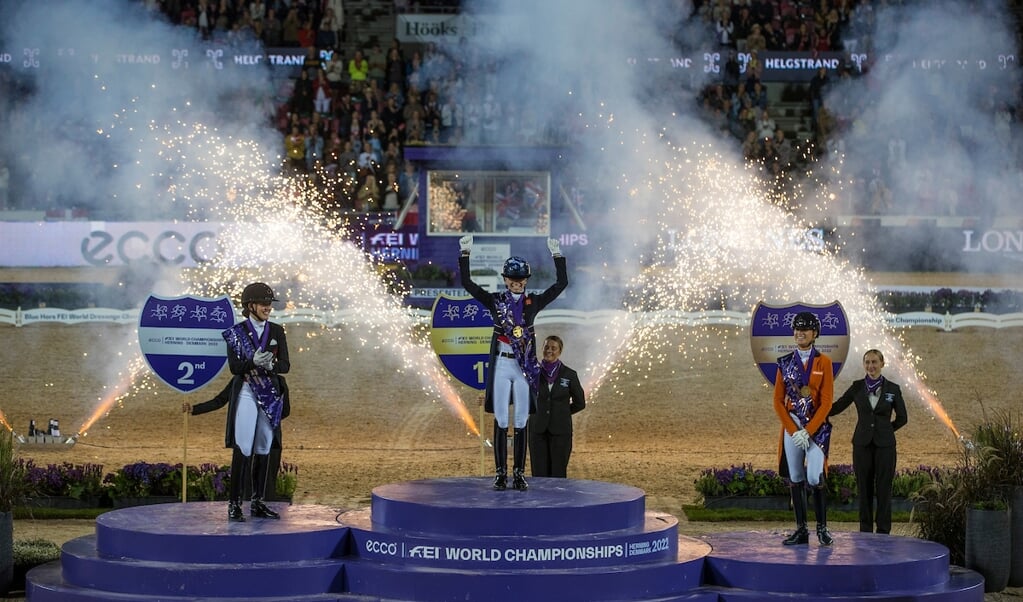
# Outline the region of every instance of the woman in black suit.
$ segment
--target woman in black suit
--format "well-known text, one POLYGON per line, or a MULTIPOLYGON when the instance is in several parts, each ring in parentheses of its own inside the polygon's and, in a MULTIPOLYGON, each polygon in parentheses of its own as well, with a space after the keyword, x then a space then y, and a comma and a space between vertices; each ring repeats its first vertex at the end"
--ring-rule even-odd
POLYGON ((858 493, 860 532, 873 532, 875 515, 873 511, 874 498, 876 497, 876 533, 890 534, 892 486, 897 460, 895 431, 908 423, 907 411, 900 387, 883 376, 884 359, 880 350, 872 349, 863 354, 863 362, 866 375, 864 379, 855 381, 834 403, 829 415, 835 416, 854 403, 857 411, 857 421, 852 440, 853 448, 853 464, 858 493))
POLYGON ((563 340, 554 334, 545 339, 543 349, 543 359, 541 363, 541 381, 538 388, 536 412, 530 415, 527 427, 532 476, 537 477, 567 477, 567 467, 571 453, 573 436, 572 415, 585 408, 585 396, 576 371, 564 365, 559 359, 563 350, 563 340))

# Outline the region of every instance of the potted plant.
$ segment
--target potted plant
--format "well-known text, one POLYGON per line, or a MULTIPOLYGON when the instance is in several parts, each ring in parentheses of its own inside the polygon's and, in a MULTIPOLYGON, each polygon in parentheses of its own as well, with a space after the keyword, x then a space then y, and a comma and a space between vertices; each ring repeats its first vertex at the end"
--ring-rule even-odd
POLYGON ((27 478, 28 467, 25 460, 18 457, 13 432, 5 429, 0 429, 0 595, 6 595, 10 588, 13 575, 13 509, 33 494, 32 486, 27 478))
POLYGON ((297 487, 298 473, 298 469, 297 465, 285 462, 282 462, 275 481, 275 491, 277 499, 289 501, 293 499, 297 487))
POLYGON ((945 545, 951 551, 951 561, 981 573, 985 578, 985 592, 1001 591, 1009 581, 1011 550, 1012 546, 1008 505, 1019 460, 1017 448, 1018 433, 1003 414, 991 419, 984 417, 963 442, 956 465, 953 469, 937 474, 933 483, 916 495, 915 517, 921 536, 945 545))

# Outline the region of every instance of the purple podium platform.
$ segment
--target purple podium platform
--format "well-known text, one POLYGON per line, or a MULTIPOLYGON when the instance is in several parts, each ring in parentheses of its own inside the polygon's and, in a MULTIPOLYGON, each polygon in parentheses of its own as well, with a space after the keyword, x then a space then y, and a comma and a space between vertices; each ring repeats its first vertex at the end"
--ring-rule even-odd
POLYGON ((630 601, 820 600, 983 601, 983 579, 976 573, 950 567, 945 547, 919 539, 855 533, 837 533, 834 547, 781 546, 781 534, 751 531, 692 538, 680 533, 676 517, 646 510, 644 491, 627 485, 581 480, 533 478, 528 491, 493 491, 487 478, 448 478, 395 483, 374 488, 370 508, 342 512, 324 506, 271 504, 283 515, 280 521, 249 518, 245 523, 228 523, 225 503, 166 504, 113 510, 98 517, 95 534, 66 542, 60 561, 32 569, 27 578, 26 599, 36 601, 251 601, 344 602, 556 600, 565 602, 630 601))

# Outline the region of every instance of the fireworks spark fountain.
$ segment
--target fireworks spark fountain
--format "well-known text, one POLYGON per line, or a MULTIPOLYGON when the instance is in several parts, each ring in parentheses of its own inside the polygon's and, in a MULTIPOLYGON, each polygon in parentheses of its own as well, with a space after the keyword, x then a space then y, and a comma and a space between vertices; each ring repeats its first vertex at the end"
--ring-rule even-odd
POLYGON ((201 170, 187 173, 175 182, 173 192, 178 200, 226 196, 225 200, 213 206, 201 205, 202 211, 226 222, 219 236, 219 252, 213 261, 186 276, 188 292, 206 296, 218 296, 229 290, 236 293, 247 276, 284 285, 279 291, 292 307, 309 307, 346 316, 342 326, 357 334, 362 345, 387 348, 402 364, 402 371, 420 379, 426 398, 442 400, 476 437, 480 432, 424 336, 417 335, 419 320, 402 302, 403 292, 379 264, 352 242, 346 221, 328 210, 329 200, 302 181, 277 174, 258 145, 225 139, 200 127, 179 128, 183 135, 159 136, 169 155, 200 157, 201 170), (214 180, 219 190, 231 191, 230 195, 218 195, 206 186, 214 180))
MULTIPOLYGON (((723 352, 715 345, 716 328, 696 325, 686 327, 684 335, 655 321, 641 319, 645 312, 698 312, 722 308, 748 311, 760 300, 825 304, 840 299, 854 327, 850 350, 856 358, 870 347, 877 347, 891 360, 889 366, 913 397, 957 437, 959 432, 923 379, 911 350, 905 349, 876 300, 876 294, 865 274, 807 236, 808 227, 782 207, 771 203, 754 173, 726 160, 711 148, 678 146, 664 138, 658 150, 635 148, 636 155, 645 156, 646 168, 638 183, 626 182, 624 193, 638 206, 650 209, 648 232, 676 234, 640 242, 651 249, 643 270, 632 279, 631 288, 635 293, 627 304, 634 319, 624 318, 609 327, 611 331, 586 346, 597 350, 591 357, 608 358, 588 362, 586 373, 594 389, 605 381, 615 395, 626 395, 618 383, 642 381, 636 375, 666 362, 668 349, 692 360, 723 352)), ((603 115, 609 131, 613 120, 603 115)), ((647 140, 637 131, 635 139, 647 140)))

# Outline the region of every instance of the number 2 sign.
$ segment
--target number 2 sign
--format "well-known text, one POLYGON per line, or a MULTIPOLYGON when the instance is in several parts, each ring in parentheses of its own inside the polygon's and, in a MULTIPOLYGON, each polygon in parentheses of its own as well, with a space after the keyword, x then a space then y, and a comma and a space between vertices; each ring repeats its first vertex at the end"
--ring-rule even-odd
POLYGON ((154 374, 170 387, 186 393, 199 389, 213 380, 226 364, 226 344, 221 333, 234 323, 234 311, 228 296, 212 299, 187 296, 172 298, 150 296, 141 310, 138 331, 140 349, 154 374))

